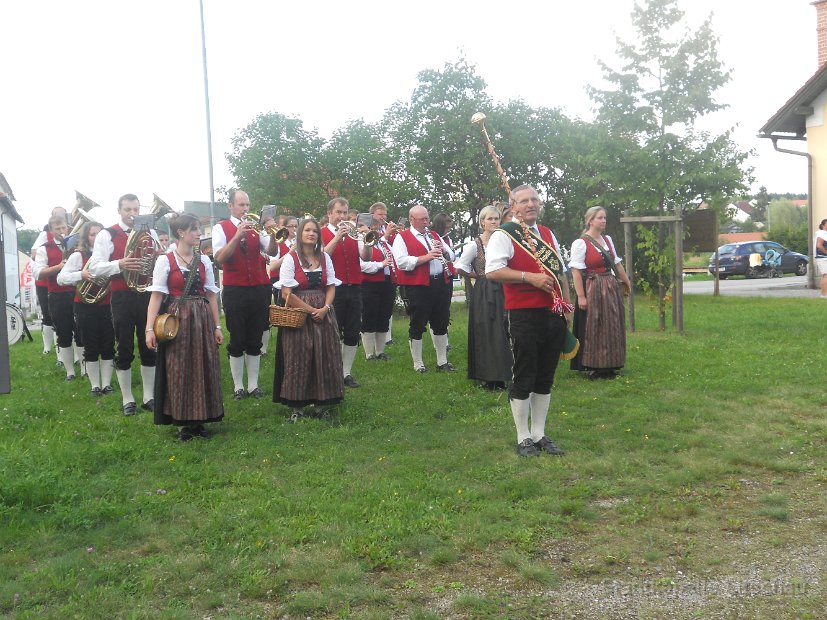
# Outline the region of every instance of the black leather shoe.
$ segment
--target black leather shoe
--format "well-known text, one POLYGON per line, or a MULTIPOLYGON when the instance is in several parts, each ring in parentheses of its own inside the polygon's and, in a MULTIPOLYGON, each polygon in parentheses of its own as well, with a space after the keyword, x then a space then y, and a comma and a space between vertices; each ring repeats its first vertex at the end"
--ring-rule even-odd
POLYGON ((183 442, 186 442, 192 440, 194 436, 190 428, 186 426, 179 427, 178 435, 178 439, 183 442))
POLYGON ((449 362, 444 363, 446 364, 438 365, 437 367, 437 371, 440 372, 455 372, 455 367, 449 362))
POLYGON ((209 434, 206 428, 203 424, 200 424, 191 428, 191 434, 196 437, 207 438, 209 434))
POLYGON ((115 391, 114 390, 109 384, 108 386, 104 386, 101 390, 101 394, 103 395, 107 395, 111 394, 115 391))
POLYGON ((388 346, 392 346, 394 343, 393 339, 386 341, 385 344, 386 348, 388 346))
POLYGON ((67 375, 64 380, 66 382, 71 382, 76 380, 76 378, 74 374, 70 375, 67 375))
POLYGON ((390 361, 391 358, 385 353, 383 352, 378 354, 374 357, 378 360, 385 361, 390 361))
POLYGON ((233 399, 237 401, 243 400, 245 398, 246 394, 245 390, 241 389, 237 389, 239 390, 235 390, 233 395, 233 399))
POLYGON ((122 406, 124 416, 133 416, 137 413, 136 403, 134 402, 129 402, 122 406))
POLYGON ((358 388, 362 386, 358 382, 351 376, 353 375, 347 375, 344 379, 344 385, 351 388, 358 388))
POLYGON ((257 387, 251 391, 248 392, 248 396, 258 399, 262 398, 264 395, 261 389, 257 387))
POLYGON ((370 355, 366 357, 366 361, 374 361, 378 359, 379 358, 375 355, 370 355))
POLYGON ((556 445, 552 440, 545 436, 544 436, 538 441, 533 444, 538 451, 543 451, 549 454, 557 456, 561 456, 566 453, 556 445))
POLYGON ((96 397, 100 397, 102 394, 101 388, 95 387, 91 389, 91 396, 96 397))
POLYGON ((147 411, 153 411, 154 407, 154 399, 150 399, 150 400, 142 404, 142 409, 146 410, 147 411))
POLYGON ((531 439, 532 438, 528 438, 517 444, 516 452, 520 456, 540 456, 540 451, 531 439))
POLYGON ((428 372, 428 370, 424 365, 416 368, 415 367, 415 371, 418 373, 423 374, 428 372))

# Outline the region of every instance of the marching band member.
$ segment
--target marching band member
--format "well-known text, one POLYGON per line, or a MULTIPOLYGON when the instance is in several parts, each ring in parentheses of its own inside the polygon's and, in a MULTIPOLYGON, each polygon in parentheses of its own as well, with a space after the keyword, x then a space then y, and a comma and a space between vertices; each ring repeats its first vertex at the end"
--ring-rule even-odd
POLYGON ((91 255, 95 240, 103 226, 96 222, 86 222, 80 232, 80 239, 75 250, 68 259, 57 277, 58 284, 75 287, 74 310, 77 325, 83 338, 86 370, 91 386, 91 395, 95 397, 112 393, 111 380, 113 372, 114 344, 114 331, 110 303, 111 293, 107 293, 102 299, 95 303, 85 303, 80 297, 76 287, 83 281, 95 281, 90 272, 84 268, 91 255))
MULTIPOLYGON (((42 278, 35 281, 37 299, 41 309, 42 321, 43 354, 48 354, 54 345, 56 354, 58 354, 58 348, 52 318, 49 310, 48 297, 48 278, 42 278)), ((47 243, 53 242, 54 240, 51 234, 50 227, 47 223, 37 237, 31 248, 31 259, 34 261, 37 249, 47 243)), ((65 208, 59 206, 52 209, 50 216, 60 215, 66 218, 68 213, 65 208)), ((58 364, 63 364, 59 360, 58 364)))
POLYGON ((140 293, 129 288, 122 272, 140 270, 143 262, 141 258, 124 256, 129 234, 132 230, 135 216, 139 215, 140 205, 138 197, 133 194, 125 194, 118 199, 119 222, 112 227, 101 230, 96 237, 88 270, 94 278, 109 278, 111 291, 111 310, 116 341, 115 370, 122 397, 122 411, 125 416, 134 416, 138 410, 133 396, 131 366, 134 359, 135 338, 137 334, 142 384, 142 408, 148 411, 153 410, 153 395, 156 357, 154 350, 147 347, 142 332, 145 323, 150 294, 146 292, 140 293))
POLYGON ((75 330, 72 302, 75 289, 71 286, 60 286, 57 281, 57 276, 65 264, 64 255, 64 238, 68 232, 68 225, 63 215, 52 215, 49 220, 50 233, 52 240, 42 245, 36 250, 33 268, 33 277, 37 280, 42 278, 47 280, 49 309, 57 336, 58 356, 66 371, 65 381, 75 381, 72 344, 75 330))
MULTIPOLYGON (((388 215, 387 206, 381 202, 377 202, 370 207, 369 212, 373 215, 374 219, 382 223, 380 231, 387 247, 391 247, 399 228, 396 223, 388 220, 388 215)), ((382 352, 385 347, 393 344, 392 335, 392 330, 393 314, 391 310, 391 314, 388 319, 388 327, 387 331, 384 335, 384 345, 382 345, 382 352)), ((395 286, 397 284, 395 274, 393 276, 395 286)), ((394 287, 394 296, 397 293, 394 287)))
POLYGON ((467 245, 456 265, 459 272, 476 280, 469 298, 467 351, 468 367, 468 378, 482 383, 485 388, 491 390, 503 389, 512 376, 512 357, 504 320, 504 300, 502 284, 488 279, 485 274, 486 249, 492 235, 500 225, 500 212, 494 205, 483 207, 479 214, 480 235, 467 245))
POLYGON ((378 360, 389 361, 389 357, 385 352, 385 343, 396 295, 396 267, 393 261, 392 249, 380 232, 381 225, 379 220, 374 219, 372 229, 381 235, 372 249, 372 260, 362 262, 363 279, 362 288, 362 341, 367 361, 378 360))
POLYGON ((261 398, 263 393, 258 384, 262 344, 262 335, 268 327, 268 312, 271 294, 265 259, 262 255, 268 248, 270 241, 269 235, 256 232, 254 223, 244 218, 250 208, 250 199, 244 191, 234 189, 228 194, 231 217, 212 227, 212 245, 215 262, 224 270, 222 297, 229 337, 227 349, 234 388, 234 400, 241 400, 248 395, 255 398, 261 398), (247 375, 247 390, 245 391, 243 382, 245 367, 247 375))
POLYGON ((364 245, 363 238, 355 239, 348 234, 352 230, 343 223, 348 215, 348 201, 343 198, 334 198, 327 205, 328 224, 321 230, 322 240, 325 252, 331 257, 336 274, 341 283, 335 296, 334 307, 338 326, 342 336, 342 356, 344 385, 353 389, 361 386, 353 377, 351 371, 360 337, 362 313, 362 279, 361 261, 370 260, 372 253, 370 247, 364 245))
POLYGON ((339 284, 331 257, 323 251, 319 224, 312 217, 300 221, 295 246, 285 258, 282 264, 279 281, 276 285, 289 307, 305 309, 308 315, 302 328, 282 328, 278 330, 273 391, 273 401, 291 407, 294 421, 301 416, 304 406, 314 405, 316 414, 323 414, 343 400, 344 392, 339 331, 333 307, 336 288, 339 284))
POLYGON ((541 451, 554 455, 564 455, 563 451, 544 433, 554 375, 568 332, 566 314, 574 310, 569 301, 569 287, 557 241, 551 229, 537 223, 541 205, 536 189, 522 184, 511 191, 512 212, 516 221, 509 222, 493 233, 486 249, 486 276, 491 280, 503 283, 507 325, 514 360, 512 385, 509 390, 510 405, 517 432, 517 453, 521 456, 538 456, 541 451))
POLYGON ((201 227, 197 217, 191 214, 183 214, 173 217, 169 224, 176 243, 175 250, 159 256, 155 264, 152 283, 147 289, 151 294, 145 329, 145 339, 147 346, 158 350, 158 371, 154 394, 154 422, 158 425, 175 425, 179 427, 178 439, 188 441, 196 436, 207 437, 207 432, 203 424, 220 421, 224 414, 221 387, 220 357, 217 345, 223 342, 217 299, 218 291, 210 258, 195 251, 199 247, 201 227), (158 344, 153 327, 166 296, 169 304, 178 303, 179 329, 174 340, 158 344), (189 272, 197 262, 194 274, 189 272))
POLYGON ((447 359, 447 333, 449 325, 452 282, 447 262, 454 259, 453 252, 442 243, 438 235, 428 229, 429 219, 427 208, 417 204, 409 210, 410 228, 398 234, 393 243, 393 257, 399 269, 397 274, 400 286, 405 286, 410 316, 409 332, 410 346, 414 369, 421 373, 428 372, 422 360, 422 335, 429 323, 434 333, 433 339, 437 360, 437 370, 443 372, 454 372, 455 368, 447 359))

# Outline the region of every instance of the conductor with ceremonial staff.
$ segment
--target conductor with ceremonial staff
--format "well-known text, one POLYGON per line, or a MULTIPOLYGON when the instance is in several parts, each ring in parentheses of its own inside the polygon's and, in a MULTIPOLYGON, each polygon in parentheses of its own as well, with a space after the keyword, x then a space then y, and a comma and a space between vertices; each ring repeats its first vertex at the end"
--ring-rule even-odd
POLYGON ((136 414, 136 403, 132 392, 131 365, 134 358, 134 343, 137 332, 143 391, 142 409, 150 411, 154 408, 153 396, 156 358, 155 351, 147 347, 143 333, 150 293, 130 289, 124 277, 122 271, 140 271, 143 265, 143 259, 136 257, 126 257, 125 249, 129 235, 132 231, 135 217, 139 215, 140 203, 135 194, 125 194, 118 199, 118 213, 121 219, 115 226, 101 230, 95 239, 88 270, 94 279, 110 278, 111 309, 116 342, 115 365, 116 375, 122 396, 122 408, 124 415, 130 416, 136 414))
POLYGON ((234 400, 241 400, 247 395, 260 399, 264 394, 258 384, 263 332, 268 329, 268 310, 271 297, 270 281, 263 252, 267 251, 271 236, 257 232, 254 223, 244 217, 250 210, 250 199, 244 191, 234 189, 230 191, 228 205, 231 215, 230 219, 222 221, 212 228, 212 244, 214 260, 223 269, 223 284, 222 297, 229 334, 228 353, 231 373, 234 385, 234 400), (248 390, 244 390, 243 377, 246 366, 248 390))
POLYGON ((569 334, 566 316, 574 310, 569 298, 569 285, 556 238, 549 228, 537 223, 541 204, 536 189, 522 184, 511 191, 511 206, 516 221, 506 223, 492 234, 486 252, 486 274, 489 279, 503 283, 507 330, 514 358, 513 381, 509 391, 510 406, 517 431, 517 451, 520 456, 537 456, 542 452, 558 456, 565 453, 545 433, 545 425, 551 398, 550 393, 557 365, 569 334))
POLYGON ((437 359, 437 370, 443 372, 453 372, 455 367, 447 360, 448 328, 450 317, 452 278, 448 263, 455 258, 452 250, 443 244, 439 236, 428 229, 429 217, 427 209, 421 205, 416 205, 409 210, 410 228, 399 233, 393 241, 393 256, 398 267, 397 275, 400 286, 404 286, 408 302, 410 320, 409 329, 410 348, 415 372, 427 372, 422 357, 422 336, 429 323, 433 334, 433 341, 437 359))

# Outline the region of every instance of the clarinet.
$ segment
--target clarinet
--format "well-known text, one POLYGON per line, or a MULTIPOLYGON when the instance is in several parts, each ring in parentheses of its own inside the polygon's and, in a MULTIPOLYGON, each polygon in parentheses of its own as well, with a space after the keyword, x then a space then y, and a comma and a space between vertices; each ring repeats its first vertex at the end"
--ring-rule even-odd
POLYGON ((377 243, 379 247, 380 252, 384 259, 391 258, 390 268, 393 275, 393 279, 398 283, 398 278, 396 269, 395 265, 395 261, 392 256, 385 248, 385 241, 380 238, 377 243))
MULTIPOLYGON (((443 268, 443 273, 450 281, 451 277, 450 270, 449 268, 443 252, 441 253, 439 258, 443 268)), ((430 230, 427 226, 424 229, 424 233, 427 237, 431 237, 430 230)), ((444 245, 440 235, 440 243, 442 247, 444 245)))

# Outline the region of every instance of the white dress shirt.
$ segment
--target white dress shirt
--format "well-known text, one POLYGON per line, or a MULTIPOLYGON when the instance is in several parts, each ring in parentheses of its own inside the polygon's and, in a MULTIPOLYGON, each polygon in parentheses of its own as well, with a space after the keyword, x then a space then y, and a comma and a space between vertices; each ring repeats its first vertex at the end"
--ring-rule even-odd
MULTIPOLYGON (((404 271, 413 271, 417 265, 418 256, 410 256, 404 239, 400 233, 394 239, 392 249, 394 258, 398 267, 404 271)), ((433 248, 435 240, 430 234, 427 239, 424 233, 412 228, 411 232, 424 249, 429 250, 433 248)), ((431 276, 437 276, 443 273, 444 268, 442 263, 438 258, 430 261, 429 268, 431 276)), ((455 257, 452 248, 447 244, 443 242, 442 245, 443 251, 448 254, 448 260, 453 261, 455 257)))
MULTIPOLYGON (((572 244, 569 266, 570 269, 586 269, 585 259, 587 248, 587 241, 581 238, 577 238, 572 244)), ((622 263, 622 259, 618 256, 613 243, 610 237, 606 236, 608 242, 608 246, 604 245, 602 236, 596 240, 599 245, 610 254, 614 256, 614 264, 622 263)))
POLYGON ((56 279, 58 284, 62 286, 75 286, 82 280, 83 258, 81 252, 75 251, 68 258, 64 266, 58 274, 56 279))
MULTIPOLYGON (((505 231, 498 229, 492 235, 486 248, 486 263, 485 272, 487 274, 500 269, 506 267, 508 262, 514 255, 514 246, 511 238, 505 231)), ((553 232, 552 233, 553 246, 559 255, 560 251, 559 244, 553 232)), ((535 225, 528 228, 541 238, 538 227, 535 225)), ((569 271, 564 262, 562 265, 564 272, 569 271)))

